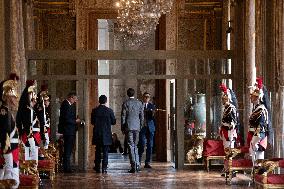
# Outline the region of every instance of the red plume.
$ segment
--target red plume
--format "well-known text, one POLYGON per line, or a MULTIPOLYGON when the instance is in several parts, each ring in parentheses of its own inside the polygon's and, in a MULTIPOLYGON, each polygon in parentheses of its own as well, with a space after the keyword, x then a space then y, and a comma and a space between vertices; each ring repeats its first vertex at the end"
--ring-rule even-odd
POLYGON ((260 78, 256 78, 257 86, 259 89, 262 89, 263 85, 263 82, 262 78, 258 77, 260 78))
POLYGON ((27 80, 26 82, 26 86, 29 87, 34 85, 35 84, 35 80, 27 80))
POLYGON ((17 80, 18 81, 19 80, 19 76, 15 73, 10 73, 9 78, 11 80, 17 80))
POLYGON ((219 87, 226 95, 227 93, 227 89, 226 85, 222 83, 219 87))

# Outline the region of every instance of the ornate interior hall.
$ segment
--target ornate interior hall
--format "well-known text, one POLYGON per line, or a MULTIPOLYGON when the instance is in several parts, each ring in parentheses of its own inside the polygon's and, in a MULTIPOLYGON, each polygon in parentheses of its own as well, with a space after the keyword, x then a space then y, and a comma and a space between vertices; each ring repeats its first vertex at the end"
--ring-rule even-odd
MULTIPOLYGON (((41 188, 256 188, 274 187, 284 188, 284 32, 284 0, 0 0, 0 81, 6 81, 11 73, 16 73, 19 78, 16 91, 20 95, 25 88, 27 80, 36 80, 37 92, 41 91, 41 86, 47 86, 50 103, 50 149, 43 152, 46 161, 33 164, 20 159, 20 181, 23 175, 27 176, 20 187, 41 188), (116 118, 116 123, 110 131, 116 134, 124 149, 124 134, 121 129, 122 105, 127 98, 127 88, 134 88, 136 98, 142 101, 144 92, 150 93, 150 100, 155 106, 154 114, 155 124, 152 170, 144 168, 144 155, 141 171, 133 174, 126 172, 130 167, 128 157, 119 153, 110 155, 109 166, 106 174, 97 173, 93 170, 96 148, 92 143, 94 125, 91 124, 91 111, 99 105, 99 96, 106 95, 108 99, 106 106, 112 109, 116 118), (75 173, 63 173, 63 147, 61 142, 63 137, 58 130, 61 104, 70 92, 76 92, 78 99, 76 103, 76 114, 83 121, 77 128, 74 148, 72 152, 71 163, 75 173), (226 105, 223 101, 224 96, 228 97, 228 101, 235 99, 234 103, 236 123, 230 122, 236 130, 233 146, 230 139, 222 139, 222 129, 226 105), (267 113, 263 122, 265 131, 258 129, 260 123, 253 128, 252 118, 257 107, 252 100, 257 88, 257 94, 267 113), (248 137, 260 138, 255 150, 252 141, 246 142, 248 137), (258 152, 264 151, 264 160, 254 161, 258 152), (229 142, 230 148, 224 145, 229 142)), ((0 187, 5 187, 0 174, 0 187)))

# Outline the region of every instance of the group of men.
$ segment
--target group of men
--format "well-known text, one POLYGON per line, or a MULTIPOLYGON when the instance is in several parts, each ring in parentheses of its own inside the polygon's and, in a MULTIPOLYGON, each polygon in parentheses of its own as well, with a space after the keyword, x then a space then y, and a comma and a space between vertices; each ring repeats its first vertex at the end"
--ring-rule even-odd
MULTIPOLYGON (((264 159, 264 153, 267 147, 267 143, 269 134, 271 130, 269 114, 269 103, 266 89, 262 83, 262 79, 257 78, 256 83, 251 92, 250 97, 251 103, 253 104, 253 108, 249 118, 249 129, 247 135, 247 146, 249 146, 249 151, 253 162, 258 159, 264 159)), ((223 141, 224 148, 235 148, 237 140, 241 137, 238 135, 240 127, 238 127, 239 123, 238 117, 237 104, 236 96, 232 90, 227 88, 223 83, 220 87, 222 91, 222 101, 224 108, 220 130, 220 134, 223 141)))
POLYGON ((0 112, 0 180, 7 179, 14 179, 16 184, 12 187, 16 189, 19 185, 19 152, 20 140, 23 145, 25 153, 24 158, 26 160, 34 160, 38 161, 39 153, 39 145, 48 149, 50 133, 50 116, 48 108, 49 106, 49 97, 46 85, 42 86, 42 90, 36 95, 36 88, 35 81, 31 80, 28 80, 19 100, 17 92, 18 88, 18 83, 19 77, 15 74, 10 74, 10 77, 0 83, 0 99, 1 103, 0 112))
MULTIPOLYGON (((154 115, 156 108, 154 104, 150 102, 150 94, 146 92, 143 95, 143 101, 134 98, 135 90, 130 87, 127 91, 127 95, 129 98, 122 104, 121 117, 121 130, 127 139, 129 152, 129 156, 131 167, 129 171, 130 173, 134 173, 140 171, 142 157, 144 150, 146 144, 147 144, 145 165, 144 168, 151 168, 150 164, 152 157, 152 152, 155 127, 154 115)), ((116 120, 112 109, 106 107, 107 98, 105 95, 101 95, 99 98, 100 105, 92 110, 91 118, 91 122, 94 126, 93 139, 93 144, 96 145, 95 164, 94 170, 98 173, 102 172, 105 173, 107 172, 108 159, 108 153, 109 147, 112 143, 111 132, 111 125, 116 125, 116 120), (102 168, 100 167, 101 159, 101 152, 103 152, 102 168)))

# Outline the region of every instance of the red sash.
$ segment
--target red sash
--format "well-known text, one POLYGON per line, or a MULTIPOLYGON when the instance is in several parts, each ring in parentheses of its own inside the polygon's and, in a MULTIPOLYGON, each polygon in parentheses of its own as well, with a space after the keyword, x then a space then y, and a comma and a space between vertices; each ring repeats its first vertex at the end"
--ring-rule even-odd
POLYGON ((222 136, 227 140, 229 140, 228 133, 228 131, 225 127, 221 126, 220 133, 221 137, 222 136))
POLYGON ((19 147, 15 148, 13 151, 12 149, 12 153, 14 164, 15 162, 18 166, 19 164, 19 147))
POLYGON ((5 164, 5 160, 4 159, 2 150, 0 148, 0 168, 4 169, 3 168, 4 164, 5 164))

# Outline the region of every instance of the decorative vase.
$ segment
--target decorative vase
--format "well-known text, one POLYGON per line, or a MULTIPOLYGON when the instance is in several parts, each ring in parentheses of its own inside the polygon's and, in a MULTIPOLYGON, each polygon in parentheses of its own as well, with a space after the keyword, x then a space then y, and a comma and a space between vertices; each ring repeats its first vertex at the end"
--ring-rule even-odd
POLYGON ((195 133, 200 135, 204 133, 205 135, 206 127, 206 107, 205 98, 205 94, 196 94, 196 102, 194 106, 193 107, 193 114, 195 121, 195 133))

